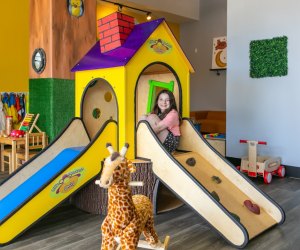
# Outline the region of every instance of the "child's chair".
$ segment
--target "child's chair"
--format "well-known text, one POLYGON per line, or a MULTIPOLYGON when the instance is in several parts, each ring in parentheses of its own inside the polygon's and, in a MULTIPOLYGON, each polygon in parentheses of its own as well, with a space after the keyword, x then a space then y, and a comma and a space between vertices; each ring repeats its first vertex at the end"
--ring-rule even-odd
MULTIPOLYGON (((19 130, 23 130, 28 132, 26 133, 35 134, 31 132, 34 130, 32 129, 36 129, 38 132, 43 133, 38 127, 36 123, 39 117, 39 114, 33 114, 27 113, 24 118, 20 125, 19 130)), ((5 170, 5 165, 8 165, 9 173, 9 174, 15 170, 16 169, 12 169, 11 164, 12 154, 12 150, 10 149, 4 149, 1 153, 1 171, 4 172, 5 170)), ((47 139, 45 135, 44 134, 43 140, 44 144, 44 148, 46 145, 48 140, 47 139)), ((23 151, 27 151, 21 148, 17 150, 17 155, 19 150, 20 153, 20 157, 21 156, 23 151)), ((42 147, 37 145, 35 146, 39 149, 42 147)), ((21 166, 19 165, 17 160, 17 166, 21 166)), ((29 158, 27 157, 26 156, 27 161, 29 158)), ((33 140, 35 139, 31 139, 29 140, 33 140)), ((40 139, 39 142, 41 141, 40 139)))
POLYGON ((35 155, 41 150, 45 148, 47 143, 46 136, 45 132, 41 132, 37 133, 26 133, 25 138, 25 148, 21 148, 17 149, 16 156, 16 165, 17 169, 20 166, 35 155))
POLYGON ((10 174, 11 170, 11 158, 12 160, 11 154, 12 154, 11 150, 3 150, 1 153, 1 172, 5 172, 5 165, 8 165, 8 171, 10 174))

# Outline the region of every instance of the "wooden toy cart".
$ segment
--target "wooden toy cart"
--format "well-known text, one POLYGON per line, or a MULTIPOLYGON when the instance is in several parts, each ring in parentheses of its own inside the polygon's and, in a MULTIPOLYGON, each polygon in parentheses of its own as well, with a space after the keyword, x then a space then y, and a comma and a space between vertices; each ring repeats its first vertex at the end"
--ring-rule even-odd
POLYGON ((272 175, 277 175, 280 177, 285 177, 285 167, 281 165, 281 157, 261 156, 257 155, 257 145, 259 144, 263 145, 267 145, 267 142, 262 141, 240 140, 240 143, 248 143, 248 156, 242 157, 241 162, 241 166, 237 166, 240 171, 248 174, 248 176, 253 177, 261 176, 264 178, 264 182, 267 184, 271 183, 272 179, 272 175))

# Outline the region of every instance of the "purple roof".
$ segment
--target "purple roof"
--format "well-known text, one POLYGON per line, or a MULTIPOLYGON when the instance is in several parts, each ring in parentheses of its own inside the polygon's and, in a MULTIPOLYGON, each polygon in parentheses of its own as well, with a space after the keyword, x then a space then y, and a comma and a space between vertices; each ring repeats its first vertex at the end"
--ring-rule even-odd
POLYGON ((101 53, 99 40, 96 43, 88 53, 71 69, 72 72, 97 69, 114 67, 123 66, 127 64, 134 55, 144 43, 153 32, 164 20, 163 18, 137 25, 136 24, 123 45, 110 51, 103 53, 101 53))

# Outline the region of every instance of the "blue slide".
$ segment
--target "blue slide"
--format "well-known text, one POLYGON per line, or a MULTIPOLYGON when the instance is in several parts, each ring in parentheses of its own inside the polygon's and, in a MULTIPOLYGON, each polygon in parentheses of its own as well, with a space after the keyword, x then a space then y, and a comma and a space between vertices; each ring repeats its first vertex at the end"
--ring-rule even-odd
POLYGON ((0 201, 0 223, 12 212, 18 208, 22 203, 32 196, 48 182, 49 178, 53 178, 55 176, 79 154, 83 149, 83 147, 76 147, 70 148, 65 149, 59 153, 56 157, 28 179, 5 197, 0 201))

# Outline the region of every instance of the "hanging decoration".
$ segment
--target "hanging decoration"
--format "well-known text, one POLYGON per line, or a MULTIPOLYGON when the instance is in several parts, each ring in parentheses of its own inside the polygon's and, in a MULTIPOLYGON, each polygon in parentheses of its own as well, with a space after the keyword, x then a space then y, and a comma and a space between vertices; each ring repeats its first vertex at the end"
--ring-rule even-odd
POLYGON ((84 5, 83 0, 67 0, 67 3, 68 11, 70 15, 78 18, 82 16, 84 12, 84 5))
POLYGON ((149 40, 149 48, 155 52, 156 53, 161 54, 170 53, 172 50, 172 45, 168 42, 162 39, 158 38, 159 39, 153 39, 149 40))
POLYGON ((287 45, 288 39, 285 35, 281 37, 275 37, 271 39, 255 40, 250 42, 250 77, 253 78, 273 77, 280 76, 284 76, 288 74, 288 54, 287 45))
POLYGON ((224 37, 217 37, 213 39, 213 50, 212 65, 212 69, 226 69, 227 65, 227 40, 226 36, 222 36, 224 37))
MULTIPOLYGON (((1 112, 0 116, 2 120, 6 116, 13 118, 12 119, 13 124, 17 124, 21 122, 24 118, 26 114, 26 107, 27 97, 26 99, 27 94, 22 92, 15 93, 11 92, 12 93, 2 92, 0 98, 1 102, 0 109, 1 107, 1 112)), ((2 125, 5 121, 1 120, 0 122, 2 125)), ((0 130, 4 130, 1 124, 0 129, 0 130)))

